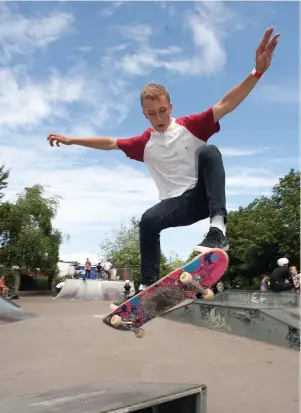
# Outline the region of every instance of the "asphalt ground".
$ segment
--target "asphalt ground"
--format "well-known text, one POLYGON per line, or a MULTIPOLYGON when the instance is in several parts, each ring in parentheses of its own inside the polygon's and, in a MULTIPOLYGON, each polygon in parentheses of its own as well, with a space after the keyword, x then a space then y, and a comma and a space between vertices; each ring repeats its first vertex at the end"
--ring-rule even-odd
POLYGON ((299 352, 198 327, 158 318, 145 326, 146 333, 144 339, 137 339, 131 332, 120 332, 104 325, 101 318, 109 312, 109 302, 56 300, 47 297, 23 297, 15 302, 25 310, 36 314, 40 317, 0 326, 0 398, 24 395, 75 386, 100 381, 152 382, 205 384, 207 388, 207 413, 265 413, 269 411, 275 413, 299 413, 299 352))

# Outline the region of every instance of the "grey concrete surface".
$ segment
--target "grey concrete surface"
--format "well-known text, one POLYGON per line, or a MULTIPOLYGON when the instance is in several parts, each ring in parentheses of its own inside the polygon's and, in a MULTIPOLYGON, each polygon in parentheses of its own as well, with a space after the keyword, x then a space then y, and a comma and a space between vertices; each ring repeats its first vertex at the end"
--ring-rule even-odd
POLYGON ((253 304, 240 305, 229 302, 229 305, 223 303, 205 302, 197 301, 188 305, 179 307, 164 314, 163 317, 167 319, 179 322, 192 324, 196 326, 208 328, 242 337, 259 340, 267 343, 289 348, 298 351, 300 350, 300 309, 283 307, 264 307, 258 308, 253 304))
POLYGON ((36 317, 36 315, 25 311, 21 308, 13 301, 7 299, 0 296, 0 325, 14 322, 18 322, 18 321, 36 317))
POLYGON ((145 327, 147 335, 140 340, 130 333, 116 331, 104 325, 101 318, 109 312, 109 302, 90 302, 54 300, 50 297, 24 297, 17 302, 24 310, 40 315, 40 317, 0 326, 0 398, 47 391, 105 380, 111 381, 138 382, 189 383, 204 384, 208 386, 207 413, 265 413, 269 411, 276 413, 299 413, 299 352, 190 325, 164 319, 155 319, 145 327))

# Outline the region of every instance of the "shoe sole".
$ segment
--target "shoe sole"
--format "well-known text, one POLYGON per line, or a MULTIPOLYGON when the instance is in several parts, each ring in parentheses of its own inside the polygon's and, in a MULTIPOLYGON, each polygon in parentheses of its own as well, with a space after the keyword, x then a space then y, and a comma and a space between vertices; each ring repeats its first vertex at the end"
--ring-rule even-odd
MULTIPOLYGON (((219 248, 217 247, 213 247, 215 248, 208 247, 198 246, 194 248, 194 250, 195 252, 204 253, 208 252, 214 249, 219 248)), ((225 245, 227 246, 220 248, 225 251, 225 252, 229 250, 229 245, 225 245)))

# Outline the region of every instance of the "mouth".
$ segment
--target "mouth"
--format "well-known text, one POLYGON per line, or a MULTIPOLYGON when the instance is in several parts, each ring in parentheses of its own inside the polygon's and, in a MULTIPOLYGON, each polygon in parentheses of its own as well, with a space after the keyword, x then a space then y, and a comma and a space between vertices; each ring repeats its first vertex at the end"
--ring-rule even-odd
POLYGON ((164 124, 161 124, 156 126, 159 128, 165 127, 164 126, 164 124))

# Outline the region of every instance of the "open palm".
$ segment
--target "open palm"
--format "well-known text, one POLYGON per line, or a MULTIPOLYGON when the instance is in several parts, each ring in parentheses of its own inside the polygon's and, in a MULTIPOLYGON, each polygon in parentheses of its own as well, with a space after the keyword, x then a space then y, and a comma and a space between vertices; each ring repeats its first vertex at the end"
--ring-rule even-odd
POLYGON ((269 67, 271 62, 273 53, 277 45, 280 33, 278 33, 271 38, 272 35, 275 28, 271 27, 266 30, 260 43, 256 50, 256 71, 260 73, 264 73, 269 67))

